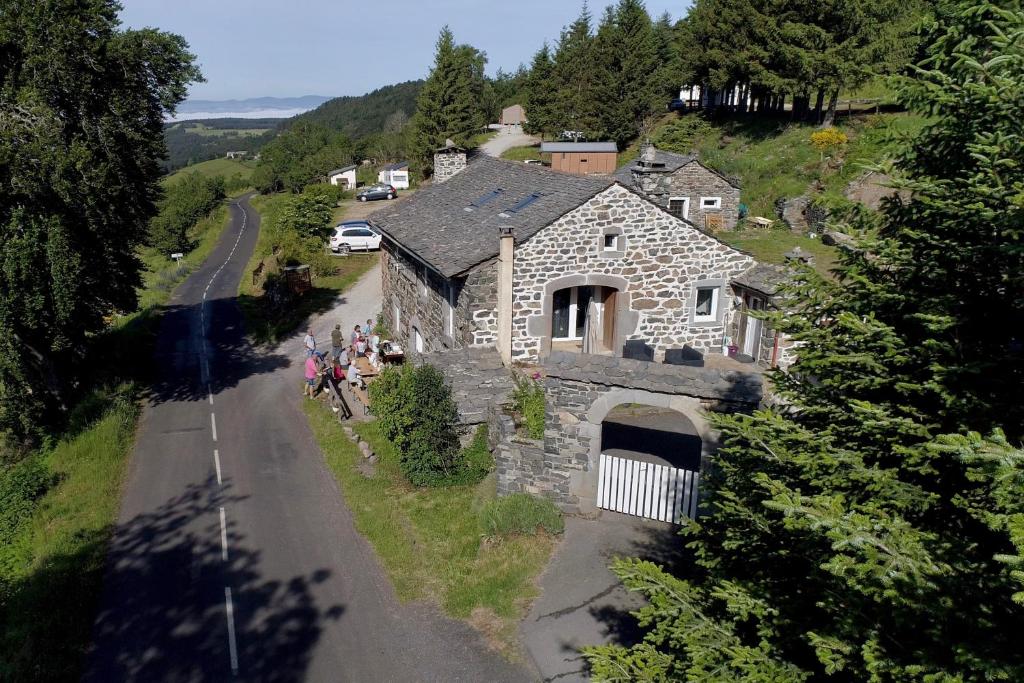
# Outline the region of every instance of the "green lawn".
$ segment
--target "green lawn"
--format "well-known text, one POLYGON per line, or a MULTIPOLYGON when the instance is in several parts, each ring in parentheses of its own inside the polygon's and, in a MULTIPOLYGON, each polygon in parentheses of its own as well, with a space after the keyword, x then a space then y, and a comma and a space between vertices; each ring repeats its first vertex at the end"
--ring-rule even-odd
POLYGON ((820 239, 797 235, 784 227, 766 230, 756 229, 718 232, 715 236, 730 245, 751 254, 759 261, 767 263, 780 264, 784 263, 784 255, 795 247, 799 247, 813 256, 815 268, 823 273, 827 273, 834 263, 836 256, 835 248, 823 244, 820 239))
POLYGON ((106 550, 118 511, 121 487, 132 447, 139 408, 137 387, 145 382, 162 304, 167 302, 175 286, 209 254, 227 223, 227 210, 223 206, 191 230, 196 246, 177 268, 164 256, 147 250, 140 254, 147 268, 140 295, 140 311, 114 319, 109 330, 92 341, 89 361, 94 389, 74 407, 68 431, 36 455, 54 475, 53 485, 42 496, 27 522, 17 528, 10 542, 0 546, 0 681, 77 681, 91 633, 101 589, 106 550))
POLYGON ((546 162, 550 162, 550 154, 541 153, 539 145, 513 147, 506 150, 501 154, 501 158, 514 161, 539 160, 546 162))
POLYGON ((237 174, 246 180, 250 178, 255 167, 255 162, 250 160, 242 161, 224 158, 219 158, 190 165, 176 171, 165 178, 163 183, 169 183, 184 174, 195 172, 201 173, 205 177, 223 176, 227 179, 237 174))
POLYGON ((239 128, 235 129, 221 128, 213 128, 201 123, 196 123, 187 128, 188 132, 194 134, 206 137, 223 137, 229 135, 243 137, 254 137, 262 134, 268 132, 271 128, 239 128))
POLYGON ((362 457, 356 446, 342 435, 334 415, 318 402, 305 401, 305 408, 314 434, 354 516, 357 529, 372 543, 401 600, 435 600, 449 616, 467 620, 484 633, 490 643, 507 657, 517 658, 517 624, 538 592, 534 581, 547 563, 556 541, 544 533, 487 539, 481 535, 477 511, 488 500, 495 498, 493 478, 489 477, 476 486, 432 488, 412 488, 400 474, 395 451, 371 423, 356 426, 356 431, 368 441, 380 458, 375 475, 367 479, 356 467, 362 457))

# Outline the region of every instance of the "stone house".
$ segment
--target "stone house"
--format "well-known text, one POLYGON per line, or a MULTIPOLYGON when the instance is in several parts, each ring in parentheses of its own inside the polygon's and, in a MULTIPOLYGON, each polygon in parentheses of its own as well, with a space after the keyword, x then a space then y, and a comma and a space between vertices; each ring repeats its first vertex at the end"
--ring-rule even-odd
POLYGON ((614 175, 621 184, 640 193, 662 208, 706 231, 735 228, 739 218, 740 189, 737 181, 729 178, 706 166, 695 155, 683 155, 655 149, 649 142, 634 162, 619 169, 614 175))
POLYGON ((681 353, 720 353, 738 311, 736 281, 756 264, 750 256, 727 245, 610 176, 575 176, 536 166, 481 157, 465 163, 465 153, 453 147, 437 151, 436 166, 457 170, 400 204, 375 213, 371 221, 384 235, 382 263, 384 314, 392 337, 419 353, 477 346, 496 347, 505 362, 537 362, 556 350, 673 361, 681 353))

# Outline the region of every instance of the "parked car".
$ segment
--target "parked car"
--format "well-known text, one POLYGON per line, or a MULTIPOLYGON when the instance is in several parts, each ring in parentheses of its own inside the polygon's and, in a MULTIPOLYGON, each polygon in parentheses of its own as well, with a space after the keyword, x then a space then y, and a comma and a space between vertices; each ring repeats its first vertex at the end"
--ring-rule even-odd
POLYGON ((366 221, 361 220, 343 221, 335 227, 335 231, 329 242, 331 251, 340 254, 345 254, 355 251, 366 251, 380 249, 382 235, 366 221))
POLYGON ((686 103, 681 99, 677 98, 670 101, 668 105, 668 111, 685 111, 687 107, 686 108, 686 103))
POLYGON ((543 161, 539 159, 527 159, 522 163, 529 165, 543 165, 543 161))
POLYGON ((396 188, 388 184, 374 184, 361 190, 356 194, 356 198, 360 201, 365 201, 386 199, 390 200, 396 198, 398 194, 396 188))
POLYGON ((584 141, 585 135, 583 131, 563 130, 560 134, 560 139, 569 141, 573 141, 577 142, 584 141))

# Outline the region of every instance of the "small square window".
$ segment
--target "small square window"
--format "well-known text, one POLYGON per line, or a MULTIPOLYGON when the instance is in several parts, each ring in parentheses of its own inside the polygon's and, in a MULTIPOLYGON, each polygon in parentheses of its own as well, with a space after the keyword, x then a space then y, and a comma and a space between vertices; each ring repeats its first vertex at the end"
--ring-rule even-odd
POLYGON ((615 251, 617 244, 617 235, 611 234, 607 234, 603 236, 603 247, 605 251, 615 251))
POLYGON ((721 197, 701 197, 701 209, 721 209, 721 197))
POLYGON ((718 287, 697 287, 695 293, 695 303, 693 319, 696 322, 707 322, 717 320, 719 289, 718 287))

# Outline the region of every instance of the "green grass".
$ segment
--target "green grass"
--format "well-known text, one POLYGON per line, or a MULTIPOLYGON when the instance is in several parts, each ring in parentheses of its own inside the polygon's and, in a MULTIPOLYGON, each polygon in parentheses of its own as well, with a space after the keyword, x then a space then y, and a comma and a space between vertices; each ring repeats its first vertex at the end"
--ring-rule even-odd
POLYGON ((121 487, 133 445, 139 407, 136 387, 147 378, 149 364, 143 362, 151 356, 161 309, 178 283, 209 255, 227 223, 227 208, 221 207, 191 230, 196 246, 176 268, 166 256, 149 251, 139 254, 146 265, 139 311, 114 319, 109 330, 92 341, 90 359, 91 385, 95 387, 74 407, 68 430, 38 454, 55 477, 55 484, 41 497, 28 522, 17 531, 11 542, 0 548, 0 680, 25 681, 78 680, 83 656, 89 643, 101 589, 106 550, 117 515, 121 487))
POLYGON ((465 145, 467 149, 475 148, 480 146, 497 135, 498 131, 492 130, 486 130, 488 131, 481 132, 474 135, 470 138, 465 145))
POLYGON ((541 154, 539 145, 513 147, 506 150, 501 154, 501 158, 514 161, 539 160, 550 162, 550 154, 541 154))
POLYGON ((222 176, 226 179, 238 174, 244 179, 250 179, 256 164, 252 161, 242 161, 224 158, 219 158, 190 165, 178 170, 164 178, 163 183, 170 183, 185 174, 197 172, 206 177, 222 176))
POLYGON ((481 534, 478 511, 495 498, 493 476, 474 486, 416 489, 402 479, 393 447, 380 435, 374 423, 358 425, 355 430, 368 441, 380 458, 375 475, 367 479, 356 467, 362 458, 356 446, 342 435, 333 414, 315 402, 303 403, 315 436, 353 514, 357 528, 373 545, 401 600, 434 600, 451 616, 467 620, 485 633, 491 645, 509 657, 517 657, 517 624, 538 592, 534 581, 547 562, 556 542, 547 534, 487 538, 481 534))
POLYGON ((814 256, 814 268, 826 274, 835 262, 836 256, 835 248, 823 244, 820 239, 797 235, 784 228, 777 228, 768 230, 748 230, 726 231, 716 233, 716 237, 730 245, 751 254, 758 261, 776 264, 783 264, 784 255, 797 246, 814 256))
POLYGON ((271 130, 270 128, 237 128, 233 129, 223 128, 213 128, 201 123, 194 123, 186 130, 190 133, 206 137, 222 137, 227 136, 252 137, 258 136, 271 130))

